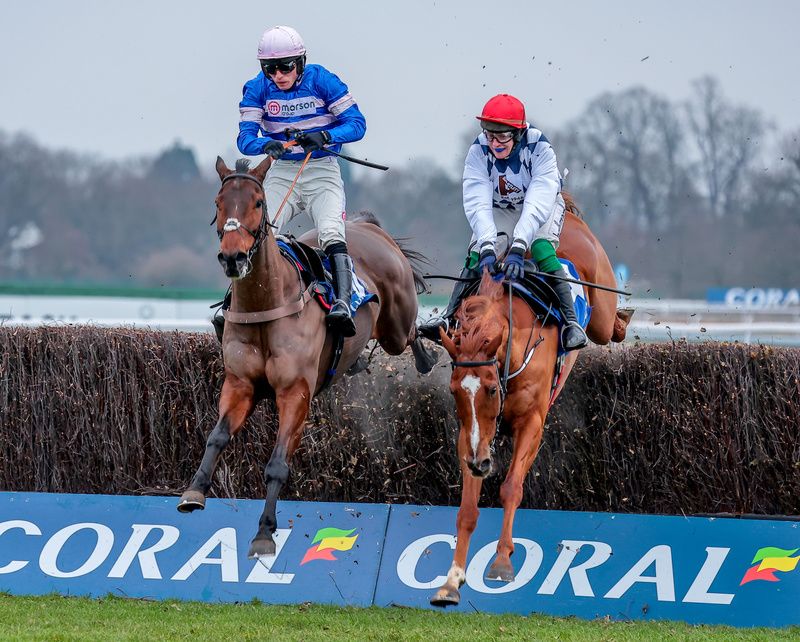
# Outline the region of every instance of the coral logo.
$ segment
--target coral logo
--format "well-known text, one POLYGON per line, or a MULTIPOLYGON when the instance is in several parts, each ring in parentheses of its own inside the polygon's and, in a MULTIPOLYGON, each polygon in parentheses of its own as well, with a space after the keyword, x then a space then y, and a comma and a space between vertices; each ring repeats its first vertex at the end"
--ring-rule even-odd
POLYGON ((315 560, 326 560, 333 561, 337 560, 333 553, 335 551, 346 551, 351 549, 359 535, 351 536, 356 529, 346 530, 330 527, 318 530, 312 542, 313 545, 307 550, 301 562, 301 566, 308 562, 315 560))
POLYGON ((279 115, 281 111, 281 105, 276 101, 269 101, 266 106, 267 110, 270 115, 275 116, 279 115))
POLYGON ((783 549, 775 547, 764 547, 757 551, 751 563, 756 564, 747 570, 740 583, 740 586, 752 581, 759 580, 773 582, 777 582, 781 580, 774 575, 774 571, 788 572, 793 570, 797 567, 800 556, 792 557, 799 549, 783 549))

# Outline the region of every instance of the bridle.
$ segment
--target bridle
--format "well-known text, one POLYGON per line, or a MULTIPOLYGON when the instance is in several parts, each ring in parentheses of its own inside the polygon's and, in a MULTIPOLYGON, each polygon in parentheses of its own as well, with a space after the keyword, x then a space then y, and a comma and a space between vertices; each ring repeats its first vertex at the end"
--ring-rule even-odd
MULTIPOLYGON (((266 195, 262 182, 257 178, 248 173, 231 173, 222 179, 220 191, 227 181, 235 179, 244 179, 252 181, 258 185, 262 195, 261 202, 261 216, 258 227, 255 232, 242 224, 237 218, 229 217, 226 221, 221 230, 217 232, 220 242, 226 233, 235 231, 242 235, 242 229, 250 235, 253 239, 253 243, 246 255, 246 260, 249 265, 253 257, 258 251, 261 244, 267 235, 267 227, 271 227, 276 230, 278 228, 270 222, 267 214, 266 195)), ((210 224, 216 223, 216 213, 210 224)))
MULTIPOLYGON (((545 339, 540 335, 528 351, 533 333, 534 323, 526 347, 526 355, 520 367, 513 372, 509 374, 513 334, 513 295, 512 288, 509 286, 509 331, 503 370, 501 374, 498 360, 496 356, 488 360, 468 361, 451 361, 451 370, 459 367, 470 368, 494 365, 499 383, 500 393, 500 405, 496 419, 496 435, 501 425, 505 400, 507 395, 508 381, 522 373, 529 364, 538 346, 545 339)), ((541 323, 542 328, 549 317, 549 313, 541 323)), ((493 452, 494 438, 489 447, 493 452)))
MULTIPOLYGON (((494 356, 492 359, 480 361, 451 361, 451 369, 453 370, 458 367, 469 368, 494 365, 500 386, 500 404, 496 419, 496 429, 499 428, 501 422, 506 394, 507 377, 501 377, 498 361, 494 356)), ((493 451, 493 441, 490 447, 493 451)))

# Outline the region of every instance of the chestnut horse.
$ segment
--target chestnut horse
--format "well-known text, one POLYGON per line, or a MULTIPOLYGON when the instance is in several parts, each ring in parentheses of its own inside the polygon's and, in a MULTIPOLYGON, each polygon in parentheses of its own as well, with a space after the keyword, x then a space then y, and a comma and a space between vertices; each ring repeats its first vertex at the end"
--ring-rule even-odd
MULTIPOLYGON (((513 454, 500 494, 504 517, 495 559, 486 574, 487 579, 511 582, 515 576, 510 557, 514 550, 512 535, 514 516, 522 498, 523 482, 538 453, 548 410, 562 389, 580 351, 568 352, 556 389, 553 385, 559 342, 557 325, 541 321, 525 301, 515 296, 510 300, 502 285, 485 272, 477 295, 468 297, 455 314, 459 324, 452 337, 441 331, 443 345, 453 359, 450 389, 455 399, 460 428, 457 449, 462 472, 462 498, 457 517, 457 541, 453 560, 445 583, 431 599, 432 605, 443 606, 460 603, 460 586, 464 583, 468 547, 479 516, 478 502, 483 479, 493 471, 492 447, 499 421, 505 422, 513 439, 513 454), (502 381, 509 345, 509 332, 511 337, 508 381, 502 381)), ((570 212, 566 220, 558 253, 573 262, 583 280, 610 287, 615 285, 612 268, 603 248, 582 220, 570 212)), ((593 309, 586 334, 597 344, 623 340, 630 315, 616 309, 617 294, 588 287, 587 297, 593 309)), ((567 199, 569 209, 575 211, 571 199, 567 199)))
MULTIPOLYGON (((216 199, 216 224, 220 242, 219 261, 232 281, 231 314, 225 324, 222 345, 225 374, 219 404, 219 418, 208 438, 202 462, 177 507, 182 513, 204 508, 217 460, 232 436, 240 430, 258 401, 268 396, 274 398, 279 416, 276 444, 265 470, 266 502, 248 557, 275 555, 276 505, 279 493, 289 477, 289 462, 300 441, 312 397, 323 387, 338 340, 325 331, 325 311, 312 300, 295 264, 282 256, 266 211, 263 181, 272 161, 269 157, 251 171, 247 160, 238 161, 233 171, 219 157, 215 166, 222 183, 216 199)), ((403 251, 373 218, 346 223, 347 244, 359 277, 378 300, 361 305, 354 316, 356 335, 344 340, 335 380, 355 363, 370 338, 375 338, 388 354, 398 355, 411 345, 420 371, 430 370, 436 361, 416 336, 417 286, 425 284, 420 274, 412 268, 408 258, 415 253, 403 251)), ((311 245, 317 243, 315 229, 300 239, 311 245)))

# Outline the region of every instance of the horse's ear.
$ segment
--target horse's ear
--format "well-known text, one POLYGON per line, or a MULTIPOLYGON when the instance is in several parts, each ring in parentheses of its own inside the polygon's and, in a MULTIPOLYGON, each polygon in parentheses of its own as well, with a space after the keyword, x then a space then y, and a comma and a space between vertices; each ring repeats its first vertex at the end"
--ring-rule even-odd
POLYGON ((263 183, 266 174, 270 167, 273 160, 271 156, 267 156, 259 165, 250 172, 256 178, 263 183))
POLYGON ((495 356, 500 346, 500 344, 503 338, 503 333, 501 332, 493 336, 490 340, 487 338, 484 343, 485 350, 487 357, 495 356))
POLYGON ((487 297, 490 299, 501 299, 503 295, 503 288, 501 282, 494 280, 488 268, 484 270, 479 288, 479 294, 487 297))
POLYGON ((457 347, 453 339, 450 338, 444 330, 444 329, 440 327, 439 330, 441 340, 443 345, 452 359, 456 361, 457 355, 457 347))
POLYGON ((225 177, 232 173, 232 171, 226 165, 223 159, 218 155, 216 162, 215 168, 221 180, 224 180, 225 177))

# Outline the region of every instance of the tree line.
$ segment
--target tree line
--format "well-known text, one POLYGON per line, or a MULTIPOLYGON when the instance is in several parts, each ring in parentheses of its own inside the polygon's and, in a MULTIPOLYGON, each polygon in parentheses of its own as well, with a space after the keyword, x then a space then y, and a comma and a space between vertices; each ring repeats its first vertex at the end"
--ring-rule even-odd
MULTIPOLYGON (((800 234, 800 132, 780 133, 761 111, 729 101, 713 77, 694 80, 689 101, 676 101, 640 86, 602 94, 591 100, 577 117, 554 131, 543 128, 556 150, 562 170, 569 169, 564 186, 576 197, 586 220, 604 244, 613 263, 625 263, 630 269, 632 289, 642 296, 703 296, 708 286, 748 286, 796 287, 800 277, 794 246, 800 234)), ((154 157, 115 161, 44 149, 28 136, 0 133, 0 283, 66 283, 185 287, 224 286, 225 282, 215 258, 217 241, 211 223, 218 180, 211 167, 201 172, 191 150, 176 144, 154 157)), ((344 170, 349 213, 364 209, 374 212, 392 234, 409 239, 408 243, 431 258, 431 271, 454 274, 460 268, 470 232, 462 211, 460 175, 431 161, 420 159, 385 173, 344 170)), ((310 222, 302 216, 288 228, 297 232, 310 222)), ((474 132, 465 133, 463 154, 474 132)), ((535 106, 529 106, 531 120, 535 123, 535 106)), ((450 284, 436 283, 444 291, 450 284)))

